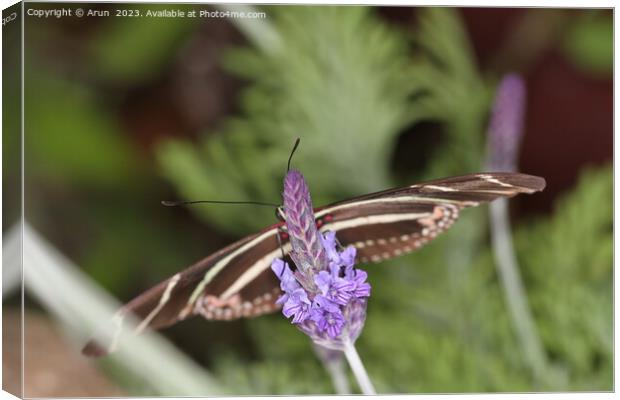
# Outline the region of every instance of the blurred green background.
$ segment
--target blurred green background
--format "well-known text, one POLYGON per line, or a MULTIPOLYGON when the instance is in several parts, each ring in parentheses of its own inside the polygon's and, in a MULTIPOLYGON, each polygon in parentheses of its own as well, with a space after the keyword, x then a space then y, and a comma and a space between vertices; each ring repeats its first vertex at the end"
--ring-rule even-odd
MULTIPOLYGON (((26 18, 25 51, 26 217, 36 229, 115 297, 123 302, 224 245, 274 222, 273 209, 246 206, 205 206, 169 209, 159 205, 162 199, 222 199, 279 202, 286 160, 295 136, 303 139, 293 162, 307 177, 315 205, 422 180, 479 171, 483 168, 487 122, 494 89, 504 72, 518 72, 525 78, 528 91, 525 136, 519 159, 520 171, 545 177, 549 186, 543 193, 510 200, 516 250, 528 298, 547 361, 543 375, 531 372, 508 315, 492 256, 486 207, 465 212, 456 227, 422 250, 399 259, 367 267, 373 289, 365 331, 358 341, 358 350, 379 393, 400 393, 612 390, 612 379, 612 14, 610 10, 408 8, 404 7, 255 6, 268 15, 247 29, 248 19, 129 18, 97 17, 51 19, 26 18)), ((210 373, 233 394, 305 394, 334 392, 329 379, 305 338, 279 314, 235 322, 186 321, 162 333, 210 373)), ((89 395, 154 394, 148 383, 129 379, 111 363, 97 362, 107 383, 93 388, 89 395)), ((205 9, 209 6, 88 4, 90 9, 205 9)), ((42 305, 29 300, 27 312, 49 322, 42 305)), ((82 343, 71 343, 66 353, 77 353, 82 343)), ((70 393, 71 382, 58 378, 63 388, 70 393)), ((53 374, 53 367, 45 364, 38 368, 53 374)), ((55 394, 33 386, 34 393, 55 394)))

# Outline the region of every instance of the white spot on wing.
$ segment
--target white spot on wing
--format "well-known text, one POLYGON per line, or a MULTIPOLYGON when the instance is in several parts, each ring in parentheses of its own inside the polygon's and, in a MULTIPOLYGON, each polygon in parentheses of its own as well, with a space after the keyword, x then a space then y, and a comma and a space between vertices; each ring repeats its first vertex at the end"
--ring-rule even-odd
POLYGON ((488 182, 497 184, 504 187, 514 188, 514 186, 503 182, 498 179, 493 177, 494 176, 483 174, 477 176, 488 182))
POLYGON ((160 299, 158 304, 138 326, 135 331, 138 333, 142 332, 151 321, 159 312, 165 305, 168 301, 170 297, 171 292, 178 282, 180 278, 181 274, 177 273, 171 278, 166 287, 160 299))
POLYGON ((424 185, 423 188, 435 190, 445 192, 453 192, 458 191, 455 189, 450 187, 434 185, 424 185))

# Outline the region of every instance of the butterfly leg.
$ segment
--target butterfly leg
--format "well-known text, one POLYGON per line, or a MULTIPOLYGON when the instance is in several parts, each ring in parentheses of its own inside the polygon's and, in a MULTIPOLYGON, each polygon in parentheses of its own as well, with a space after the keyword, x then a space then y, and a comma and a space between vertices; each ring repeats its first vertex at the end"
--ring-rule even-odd
POLYGON ((289 234, 281 227, 279 227, 277 231, 276 236, 280 250, 281 250, 282 259, 284 260, 285 256, 282 240, 281 236, 284 236, 289 234))
POLYGON ((336 240, 337 247, 339 251, 343 251, 345 249, 345 245, 344 247, 340 241, 339 241, 337 237, 335 237, 335 242, 336 240))

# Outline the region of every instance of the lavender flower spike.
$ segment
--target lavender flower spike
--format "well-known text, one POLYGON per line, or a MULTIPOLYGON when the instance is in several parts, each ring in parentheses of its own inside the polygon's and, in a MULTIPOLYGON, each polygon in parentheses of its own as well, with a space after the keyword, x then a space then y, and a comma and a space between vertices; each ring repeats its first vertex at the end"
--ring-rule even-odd
MULTIPOLYGON (((519 267, 513 246, 507 200, 501 199, 489 205, 493 249, 498 272, 511 319, 527 362, 534 376, 548 376, 549 362, 537 330, 536 324, 529 307, 519 267)), ((518 75, 512 74, 504 77, 498 87, 488 131, 487 157, 486 168, 493 171, 515 171, 523 127, 526 91, 524 82, 518 75)))
POLYGON ((516 170, 518 151, 522 135, 525 105, 526 88, 523 80, 518 74, 508 74, 501 81, 497 89, 488 130, 488 144, 487 167, 494 171, 512 171, 516 170))
POLYGON ((283 313, 295 325, 318 345, 333 350, 344 352, 351 365, 363 391, 367 394, 373 394, 374 390, 353 345, 360 334, 365 321, 367 300, 371 291, 366 272, 355 268, 356 249, 350 246, 342 250, 338 249, 336 237, 333 232, 322 233, 317 229, 308 187, 302 175, 297 171, 289 171, 284 179, 284 215, 292 249, 290 255, 296 267, 295 272, 287 263, 280 259, 274 260, 271 267, 280 281, 283 293, 276 303, 283 305, 283 313))
POLYGON ((286 216, 286 224, 293 250, 291 256, 295 264, 300 271, 305 274, 313 275, 314 271, 327 270, 327 258, 325 250, 321 244, 319 235, 315 223, 312 204, 308 187, 301 173, 293 170, 287 173, 284 182, 284 191, 283 195, 284 209, 286 216))
POLYGON ((356 249, 351 246, 339 251, 335 233, 329 232, 323 234, 317 230, 308 187, 301 173, 297 171, 290 171, 286 176, 284 182, 284 214, 292 248, 290 255, 296 267, 296 272, 282 260, 277 259, 272 262, 272 269, 280 281, 283 294, 276 302, 283 305, 283 313, 288 318, 292 318, 292 323, 309 336, 316 343, 334 350, 344 350, 344 343, 354 343, 361 332, 366 316, 366 300, 370 296, 371 286, 366 282, 367 272, 354 268, 356 249))

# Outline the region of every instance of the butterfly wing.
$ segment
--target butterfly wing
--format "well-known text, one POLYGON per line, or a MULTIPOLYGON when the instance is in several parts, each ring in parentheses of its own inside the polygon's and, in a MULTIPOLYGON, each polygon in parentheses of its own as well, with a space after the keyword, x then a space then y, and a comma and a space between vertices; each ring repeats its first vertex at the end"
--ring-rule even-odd
POLYGON ((285 237, 278 240, 277 236, 280 223, 236 242, 211 255, 144 292, 119 309, 112 319, 116 332, 112 336, 110 343, 103 345, 94 340, 89 341, 82 351, 87 356, 101 356, 116 348, 116 338, 120 337, 120 332, 127 314, 131 314, 139 320, 139 324, 132 333, 137 335, 148 329, 157 329, 169 326, 192 315, 199 314, 209 319, 224 320, 256 316, 279 309, 275 302, 279 294, 279 283, 269 267, 273 259, 289 252, 291 247, 285 237), (247 273, 257 271, 251 281, 247 281, 247 273))
POLYGON ((387 190, 332 204, 317 210, 315 214, 322 231, 332 230, 337 232, 338 240, 344 245, 352 245, 357 248, 358 262, 377 262, 411 252, 428 243, 452 225, 457 218, 461 209, 471 207, 503 197, 511 197, 520 193, 532 193, 542 190, 545 186, 545 180, 539 177, 517 173, 486 173, 466 175, 431 181, 402 188, 387 190))
MULTIPOLYGON (((460 210, 502 197, 511 197, 520 193, 531 193, 542 190, 545 185, 544 178, 514 173, 484 173, 448 178, 375 193, 336 203, 314 210, 320 231, 336 231, 338 239, 343 245, 354 245, 358 250, 358 260, 375 262, 401 255, 419 248, 450 227, 457 218, 460 210)), ((225 320, 261 315, 280 309, 275 303, 280 293, 278 280, 270 269, 272 260, 283 255, 289 261, 290 244, 284 235, 279 235, 279 229, 285 229, 282 222, 232 244, 168 279, 135 298, 120 309, 113 319, 120 330, 124 316, 131 313, 141 321, 133 334, 138 334, 147 329, 157 329, 171 325, 192 315, 198 314, 208 319, 225 320)), ((100 356, 115 348, 114 341, 105 347, 92 340, 82 349, 85 355, 100 356)))

